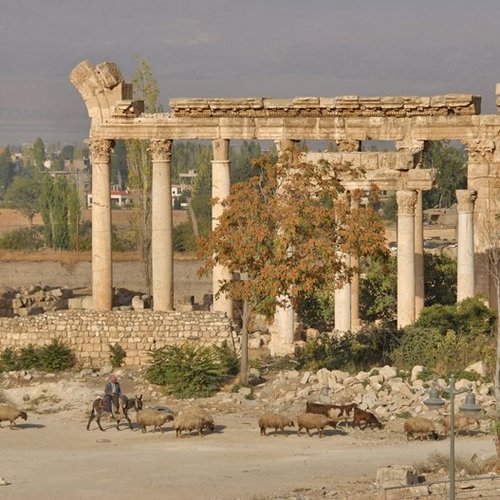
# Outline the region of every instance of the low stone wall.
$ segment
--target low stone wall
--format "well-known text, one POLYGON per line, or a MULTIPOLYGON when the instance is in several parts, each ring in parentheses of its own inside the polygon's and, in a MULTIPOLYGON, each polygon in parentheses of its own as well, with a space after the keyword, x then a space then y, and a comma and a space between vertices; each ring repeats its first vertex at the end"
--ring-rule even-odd
POLYGON ((85 367, 99 367, 109 361, 109 344, 113 345, 117 343, 126 351, 125 366, 136 366, 145 364, 148 359, 148 351, 153 348, 159 348, 188 341, 193 341, 203 344, 220 344, 225 340, 231 342, 231 323, 224 313, 199 311, 182 312, 128 311, 101 312, 82 310, 70 310, 50 312, 40 315, 26 317, 0 318, 0 352, 8 347, 21 348, 30 345, 45 345, 56 339, 61 339, 74 351, 78 361, 85 367))

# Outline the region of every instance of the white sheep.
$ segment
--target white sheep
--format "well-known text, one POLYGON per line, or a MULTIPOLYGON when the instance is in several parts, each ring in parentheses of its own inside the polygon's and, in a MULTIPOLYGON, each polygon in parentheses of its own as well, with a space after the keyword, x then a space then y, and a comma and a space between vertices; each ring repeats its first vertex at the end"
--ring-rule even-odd
POLYGON ((27 413, 16 408, 12 406, 6 405, 0 405, 0 427, 2 421, 10 421, 10 428, 13 429, 16 427, 15 420, 19 417, 27 421, 27 413))
MULTIPOLYGON (((465 432, 471 430, 471 426, 475 426, 479 431, 480 425, 478 418, 467 417, 464 415, 456 415, 454 421, 454 425, 455 435, 457 435, 461 432, 465 432)), ((448 436, 450 431, 451 425, 451 420, 449 415, 445 415, 442 420, 442 424, 444 428, 444 432, 445 436, 448 436)))
POLYGON ((258 419, 258 423, 260 430, 261 436, 266 436, 266 432, 267 428, 274 428, 276 434, 279 428, 284 434, 284 427, 289 426, 294 427, 294 421, 287 417, 279 414, 269 413, 263 415, 258 419))
POLYGON ((159 410, 151 409, 144 409, 137 412, 136 417, 137 422, 141 428, 142 432, 147 432, 146 426, 153 426, 153 432, 156 432, 157 429, 163 432, 162 425, 169 421, 173 420, 173 415, 159 410))
POLYGON ((215 427, 214 421, 213 417, 209 414, 207 410, 198 406, 193 406, 185 408, 179 412, 179 416, 191 416, 198 417, 202 419, 203 423, 202 431, 205 430, 214 431, 215 427))
POLYGON ((298 429, 297 434, 300 436, 301 429, 305 428, 309 436, 311 436, 309 431, 313 429, 318 429, 318 434, 321 439, 323 431, 326 426, 336 427, 336 422, 330 418, 325 415, 321 414, 309 413, 305 413, 297 416, 297 425, 298 429))
POLYGON ((199 435, 203 436, 203 430, 206 425, 206 421, 204 418, 197 415, 186 413, 188 414, 180 414, 174 419, 173 423, 173 427, 176 431, 176 437, 180 437, 183 431, 187 431, 189 436, 191 435, 191 431, 196 430, 199 435))
POLYGON ((407 441, 414 437, 415 434, 418 434, 428 438, 430 434, 434 439, 438 439, 438 435, 436 431, 435 424, 430 420, 426 418, 422 417, 409 417, 404 423, 404 430, 407 435, 407 441))

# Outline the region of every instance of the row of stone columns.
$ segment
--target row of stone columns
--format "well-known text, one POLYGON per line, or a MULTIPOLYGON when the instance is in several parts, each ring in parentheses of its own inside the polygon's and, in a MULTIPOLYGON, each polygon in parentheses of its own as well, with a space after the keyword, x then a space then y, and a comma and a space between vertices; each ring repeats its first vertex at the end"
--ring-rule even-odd
MULTIPOLYGON (((173 226, 171 194, 171 162, 172 140, 150 140, 150 149, 152 160, 152 292, 155 310, 162 311, 172 310, 174 306, 173 239, 173 226)), ((112 309, 112 251, 111 240, 112 234, 110 188, 110 156, 113 140, 90 140, 89 145, 92 158, 92 187, 93 195, 92 218, 92 284, 93 308, 100 311, 108 311, 112 309)), ((213 141, 212 184, 212 197, 220 200, 213 206, 213 227, 217 226, 217 220, 222 211, 221 201, 230 194, 230 185, 229 140, 220 139, 213 141)), ((225 312, 232 317, 232 301, 221 295, 214 300, 214 310, 225 312)), ((213 272, 213 289, 218 290, 220 281, 230 278, 228 270, 217 265, 213 272)))
MULTIPOLYGON (((171 183, 171 140, 151 140, 150 147, 153 163, 152 198, 152 290, 155 310, 164 311, 172 310, 174 303, 171 183)), ((413 190, 401 190, 397 192, 398 212, 398 248, 397 252, 398 266, 397 293, 398 327, 403 327, 415 321, 424 304, 422 192, 413 190)), ((110 197, 110 152, 114 141, 106 140, 92 140, 90 144, 93 168, 92 249, 92 284, 94 309, 102 311, 112 310, 111 210, 110 197)), ((474 243, 473 222, 475 190, 457 190, 458 218, 457 301, 474 295, 474 243)), ((229 139, 213 140, 212 185, 212 197, 218 200, 214 206, 212 228, 216 227, 222 208, 221 203, 230 193, 229 139)), ((359 326, 359 275, 355 274, 351 281, 335 292, 335 328, 340 331, 356 330, 359 326)), ((275 323, 276 345, 286 346, 293 344, 294 326, 294 313, 292 307, 286 303, 286 297, 281 297, 283 306, 277 308, 275 323)), ((214 310, 224 312, 232 318, 232 300, 222 295, 214 298, 214 310)), ((231 275, 226 268, 217 265, 213 271, 213 291, 218 291, 221 281, 230 279, 231 275)), ((357 266, 357 257, 342 253, 341 257, 348 266, 357 266)), ((293 141, 284 140, 277 142, 279 152, 293 147, 293 141)), ((352 208, 358 208, 353 199, 352 208)))
MULTIPOLYGON (((414 322, 418 317, 424 305, 423 230, 422 192, 414 190, 401 190, 396 192, 398 208, 397 231, 397 324, 399 329, 414 322)), ((474 205, 477 193, 473 190, 457 190, 458 205, 457 240, 458 253, 457 258, 457 302, 474 295, 474 232, 473 227, 474 205)), ((341 332, 356 331, 359 327, 359 275, 355 274, 351 281, 335 291, 335 329, 341 332)), ((343 254, 341 257, 347 265, 358 267, 355 257, 343 254)))

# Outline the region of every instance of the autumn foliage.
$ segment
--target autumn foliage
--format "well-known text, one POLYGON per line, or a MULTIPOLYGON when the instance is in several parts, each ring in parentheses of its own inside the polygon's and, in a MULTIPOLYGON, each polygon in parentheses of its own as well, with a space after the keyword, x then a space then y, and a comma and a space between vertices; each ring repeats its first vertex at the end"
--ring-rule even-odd
POLYGON ((288 150, 275 163, 267 155, 253 162, 258 175, 232 186, 231 194, 222 203, 224 209, 213 232, 200 240, 200 257, 204 259, 203 273, 218 265, 224 266, 234 273, 240 273, 242 279, 222 282, 218 292, 246 301, 253 310, 269 317, 273 315, 280 297, 287 295, 295 307, 303 295, 318 289, 332 290, 342 285, 352 275, 353 269, 347 267, 340 255, 345 253, 361 257, 384 251, 384 228, 377 215, 370 207, 350 208, 352 198, 360 197, 360 193, 352 193, 350 199, 345 194, 340 180, 356 177, 357 173, 347 165, 321 160, 317 165, 304 161, 298 151, 288 150))

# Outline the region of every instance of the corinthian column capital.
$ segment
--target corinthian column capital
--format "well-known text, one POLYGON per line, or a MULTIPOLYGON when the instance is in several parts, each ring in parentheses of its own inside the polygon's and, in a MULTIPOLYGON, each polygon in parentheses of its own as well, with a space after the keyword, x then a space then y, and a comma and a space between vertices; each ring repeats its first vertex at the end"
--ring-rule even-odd
POLYGON ((173 141, 169 139, 156 139, 150 141, 149 150, 151 152, 153 161, 167 161, 167 162, 171 160, 171 156, 172 146, 173 141))
POLYGON ((414 215, 417 199, 417 195, 415 191, 411 190, 401 190, 396 193, 397 198, 398 210, 398 215, 414 215))
POLYGON ((109 163, 111 150, 114 145, 114 141, 106 139, 93 139, 88 142, 90 154, 93 162, 98 163, 109 163))
POLYGON ((476 162, 488 162, 492 160, 495 149, 495 143, 493 140, 479 139, 472 139, 474 140, 465 141, 465 147, 468 153, 469 161, 476 162))
POLYGON ((474 209, 474 204, 477 197, 477 192, 474 190, 456 190, 457 202, 458 200, 457 209, 458 213, 473 213, 474 209))

